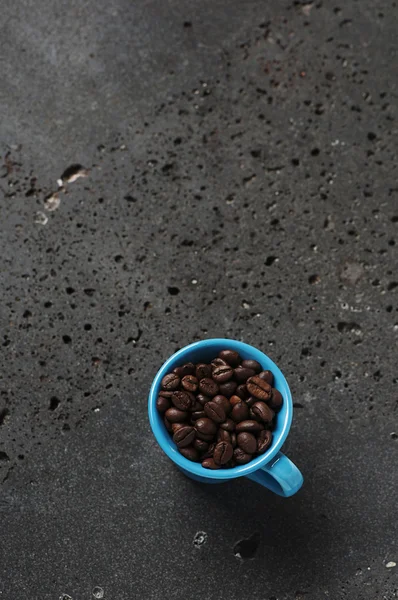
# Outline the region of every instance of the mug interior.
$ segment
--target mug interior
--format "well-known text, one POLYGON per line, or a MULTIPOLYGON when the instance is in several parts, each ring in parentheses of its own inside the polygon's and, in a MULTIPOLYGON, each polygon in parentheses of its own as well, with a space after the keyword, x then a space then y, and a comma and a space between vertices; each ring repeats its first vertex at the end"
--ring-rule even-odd
POLYGON ((210 339, 197 342, 183 348, 169 358, 162 366, 155 377, 149 394, 148 405, 149 419, 152 430, 159 444, 166 454, 181 468, 197 476, 212 479, 230 479, 249 474, 269 462, 278 452, 286 439, 291 425, 293 409, 291 393, 286 379, 275 363, 266 355, 259 350, 245 343, 228 339, 210 339), (209 362, 218 355, 220 351, 227 348, 237 351, 243 359, 255 359, 262 365, 263 370, 270 369, 274 376, 274 385, 281 393, 283 397, 283 404, 281 410, 277 413, 276 424, 273 434, 273 441, 269 449, 262 455, 254 459, 247 464, 228 469, 211 470, 203 468, 200 463, 192 462, 181 455, 166 428, 161 417, 156 408, 156 400, 160 390, 161 379, 174 368, 188 362, 209 362))

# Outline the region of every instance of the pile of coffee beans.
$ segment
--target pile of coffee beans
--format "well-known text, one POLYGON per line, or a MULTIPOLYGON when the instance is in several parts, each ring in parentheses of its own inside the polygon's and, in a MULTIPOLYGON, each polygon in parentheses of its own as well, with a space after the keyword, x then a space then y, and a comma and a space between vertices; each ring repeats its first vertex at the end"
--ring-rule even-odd
POLYGON ((165 426, 172 437, 180 453, 189 460, 201 463, 203 467, 211 469, 230 468, 245 464, 268 449, 272 442, 272 433, 275 423, 275 413, 280 410, 283 400, 281 393, 272 386, 274 378, 271 371, 262 369, 261 364, 254 360, 243 360, 236 351, 225 349, 210 363, 188 363, 178 367, 163 377, 156 405, 159 412, 163 417, 165 426))

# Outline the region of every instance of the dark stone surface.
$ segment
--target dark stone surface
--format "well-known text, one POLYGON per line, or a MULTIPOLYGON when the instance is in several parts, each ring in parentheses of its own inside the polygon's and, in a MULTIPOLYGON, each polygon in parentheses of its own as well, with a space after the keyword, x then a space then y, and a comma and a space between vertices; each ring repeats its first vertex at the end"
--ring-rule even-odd
POLYGON ((103 587, 105 600, 205 598, 209 600, 392 599, 398 597, 397 568, 385 565, 398 561, 396 508, 398 431, 396 346, 398 333, 397 239, 398 217, 397 157, 396 2, 313 3, 212 0, 80 2, 5 0, 1 13, 1 268, 0 469, 1 494, 0 597, 9 600, 24 598, 89 600, 95 586, 103 587), (280 364, 291 386, 297 408, 286 450, 303 471, 306 481, 298 496, 285 501, 242 479, 224 486, 199 486, 180 475, 152 440, 146 414, 146 394, 157 368, 175 349, 199 338, 217 336, 236 337, 261 348, 280 364), (57 210, 47 213, 42 206, 64 170, 74 162, 89 168, 89 176, 68 185, 57 210), (37 210, 48 216, 46 225, 35 222, 37 210), (234 549, 246 553, 247 561, 235 558, 234 549))

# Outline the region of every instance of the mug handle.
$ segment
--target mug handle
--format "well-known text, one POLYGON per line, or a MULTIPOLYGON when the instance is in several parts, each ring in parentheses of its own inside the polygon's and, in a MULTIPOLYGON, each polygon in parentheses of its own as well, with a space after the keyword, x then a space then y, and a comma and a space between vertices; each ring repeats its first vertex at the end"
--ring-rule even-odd
POLYGON ((264 486, 280 496, 287 497, 294 495, 301 487, 303 483, 303 477, 300 471, 290 459, 281 452, 278 453, 268 464, 254 472, 247 475, 248 478, 264 486))

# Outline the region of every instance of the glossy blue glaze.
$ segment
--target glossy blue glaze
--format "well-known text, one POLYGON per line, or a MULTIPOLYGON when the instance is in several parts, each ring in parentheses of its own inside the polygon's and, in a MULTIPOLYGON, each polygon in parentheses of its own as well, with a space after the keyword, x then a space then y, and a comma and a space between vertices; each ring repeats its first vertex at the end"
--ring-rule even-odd
POLYGON ((239 341, 227 339, 210 339, 196 342, 183 348, 173 355, 165 362, 156 375, 150 390, 148 402, 148 409, 150 424, 156 439, 163 450, 185 474, 195 480, 207 483, 221 483, 234 478, 246 476, 282 496, 291 496, 299 490, 303 482, 303 477, 297 468, 280 450, 289 432, 292 420, 293 408, 291 393, 286 379, 275 363, 267 356, 256 348, 239 341), (278 415, 275 429, 273 433, 273 443, 266 453, 256 458, 247 464, 230 469, 209 470, 204 468, 199 464, 188 460, 180 454, 165 427, 161 417, 156 409, 156 400, 160 390, 161 379, 174 368, 188 362, 209 362, 224 348, 236 350, 243 359, 253 359, 258 361, 264 369, 270 369, 274 375, 274 385, 281 393, 284 400, 283 405, 278 415))

